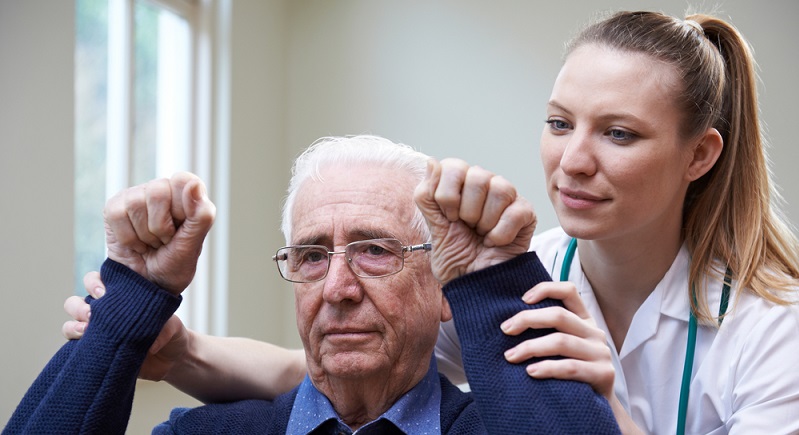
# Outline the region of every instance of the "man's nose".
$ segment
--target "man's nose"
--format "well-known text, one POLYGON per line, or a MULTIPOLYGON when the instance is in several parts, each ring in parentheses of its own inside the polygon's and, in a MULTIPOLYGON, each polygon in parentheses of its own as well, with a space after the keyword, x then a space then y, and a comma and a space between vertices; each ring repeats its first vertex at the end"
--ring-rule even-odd
POLYGON ((363 291, 360 280, 349 265, 345 255, 331 255, 328 273, 324 281, 323 297, 327 301, 333 303, 338 303, 348 301, 357 303, 361 301, 363 297, 363 291))

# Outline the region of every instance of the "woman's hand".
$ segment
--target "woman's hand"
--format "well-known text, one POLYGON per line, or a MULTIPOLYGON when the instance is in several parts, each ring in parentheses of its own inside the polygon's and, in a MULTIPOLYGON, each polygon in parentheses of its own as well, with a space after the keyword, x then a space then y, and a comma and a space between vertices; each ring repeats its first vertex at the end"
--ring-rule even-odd
POLYGON ((558 331, 535 339, 525 341, 505 352, 505 357, 508 362, 519 363, 534 357, 562 356, 562 359, 547 359, 528 365, 526 371, 533 378, 551 378, 580 381, 587 383, 599 394, 607 399, 624 434, 634 434, 643 433, 635 424, 614 393, 615 371, 604 331, 597 326, 593 318, 589 314, 574 284, 569 282, 542 282, 525 293, 522 298, 525 303, 534 304, 548 298, 561 300, 565 307, 551 307, 521 311, 504 322, 501 327, 504 333, 515 336, 530 328, 552 328, 558 331))
POLYGON ((561 300, 566 307, 550 307, 533 310, 524 310, 504 322, 501 327, 506 334, 515 336, 530 328, 539 329, 554 328, 557 332, 524 342, 506 351, 505 356, 510 363, 518 363, 534 357, 560 356, 564 359, 548 359, 531 364, 527 368, 527 373, 533 378, 552 378, 574 380, 590 384, 594 390, 607 398, 612 397, 615 374, 610 351, 606 343, 606 333, 598 327, 587 311, 574 285, 569 282, 542 282, 527 292, 522 298, 525 303, 534 304, 548 298, 561 300))
MULTIPOLYGON (((167 322, 150 349, 139 374, 139 378, 154 381, 160 381, 165 379, 173 368, 182 362, 190 344, 190 334, 178 317, 173 315, 167 322)), ((68 339, 80 339, 87 328, 91 316, 90 305, 82 298, 78 296, 71 296, 64 303, 65 312, 73 318, 62 325, 62 334, 68 339)), ((97 300, 105 294, 105 288, 98 272, 94 271, 86 274, 83 280, 86 291, 97 300)))

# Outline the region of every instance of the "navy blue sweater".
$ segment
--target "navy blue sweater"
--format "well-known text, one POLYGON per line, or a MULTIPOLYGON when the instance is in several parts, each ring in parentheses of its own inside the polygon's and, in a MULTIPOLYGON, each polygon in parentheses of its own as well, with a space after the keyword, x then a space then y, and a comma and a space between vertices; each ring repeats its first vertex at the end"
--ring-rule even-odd
POLYGON ((459 339, 466 376, 477 403, 481 417, 491 433, 602 434, 621 433, 606 399, 593 391, 589 385, 581 382, 552 379, 533 379, 527 375, 525 368, 533 359, 520 364, 509 364, 504 357, 504 351, 526 340, 554 332, 550 330, 529 330, 515 337, 505 335, 498 327, 501 323, 522 310, 562 305, 560 301, 546 300, 534 305, 528 305, 521 300, 521 295, 540 282, 552 280, 534 252, 529 252, 514 259, 456 279, 444 286, 444 292, 451 306, 459 339))
MULTIPOLYGON (((441 433, 464 434, 499 433, 619 433, 608 403, 586 384, 555 380, 537 381, 526 375, 523 365, 511 365, 504 360, 502 352, 524 337, 508 337, 500 332, 499 323, 527 306, 518 297, 535 283, 550 278, 534 255, 530 253, 508 262, 458 279, 447 285, 444 290, 453 308, 464 353, 464 365, 474 395, 463 393, 442 377, 441 433)), ((104 297, 92 303, 92 322, 81 340, 67 342, 48 364, 28 391, 2 434, 30 433, 65 434, 90 433, 105 434, 124 433, 129 418, 137 374, 150 346, 167 320, 179 306, 180 299, 155 286, 120 264, 107 259, 101 272, 108 291, 104 297)), ((284 433, 297 389, 272 401, 254 400, 204 406, 190 410, 175 410, 168 421, 155 429, 160 433, 284 433)))

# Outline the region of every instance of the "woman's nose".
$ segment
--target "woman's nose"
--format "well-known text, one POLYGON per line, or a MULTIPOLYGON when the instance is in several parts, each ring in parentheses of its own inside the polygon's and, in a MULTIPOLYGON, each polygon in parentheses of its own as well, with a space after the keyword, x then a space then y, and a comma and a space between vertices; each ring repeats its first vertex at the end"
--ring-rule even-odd
POLYGON ((589 176, 594 175, 596 171, 596 164, 593 140, 589 132, 576 130, 569 135, 561 156, 560 165, 564 173, 568 175, 577 175, 581 174, 589 176))

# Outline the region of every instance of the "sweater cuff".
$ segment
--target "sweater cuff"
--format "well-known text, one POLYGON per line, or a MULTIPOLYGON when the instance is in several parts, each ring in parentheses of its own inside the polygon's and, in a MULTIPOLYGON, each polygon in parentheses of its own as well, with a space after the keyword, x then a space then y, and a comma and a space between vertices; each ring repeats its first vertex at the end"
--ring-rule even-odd
POLYGON ((167 321, 178 308, 182 300, 182 296, 176 296, 162 289, 127 267, 108 258, 101 267, 101 278, 106 287, 106 295, 91 302, 92 317, 88 327, 101 331, 115 341, 137 343, 148 346, 157 336, 167 321))
MULTIPOLYGON (((464 275, 451 281, 443 287, 444 293, 450 303, 459 307, 474 317, 476 322, 491 322, 499 319, 503 320, 521 310, 532 308, 521 300, 522 295, 528 290, 540 282, 551 281, 551 277, 539 260, 535 252, 527 252, 512 259, 478 271, 464 275), (502 305, 500 311, 488 309, 488 305, 502 305), (481 295, 490 295, 490 297, 481 297, 481 295)), ((535 304, 536 308, 562 304, 558 301, 547 299, 535 304)))

